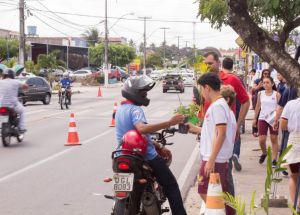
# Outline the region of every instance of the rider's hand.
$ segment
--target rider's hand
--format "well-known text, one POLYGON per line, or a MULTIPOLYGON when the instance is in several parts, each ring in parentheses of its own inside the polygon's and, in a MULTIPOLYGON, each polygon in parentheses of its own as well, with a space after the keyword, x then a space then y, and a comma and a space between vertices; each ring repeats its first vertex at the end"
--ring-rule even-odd
POLYGON ((206 177, 209 177, 210 173, 214 172, 215 165, 215 161, 213 161, 209 159, 205 165, 204 170, 204 174, 205 172, 206 177))
POLYGON ((173 126, 179 124, 184 123, 185 119, 185 116, 181 114, 177 114, 173 116, 169 121, 170 126, 173 126))
POLYGON ((171 151, 164 147, 159 150, 159 155, 163 158, 167 160, 168 160, 172 159, 172 155, 171 151))

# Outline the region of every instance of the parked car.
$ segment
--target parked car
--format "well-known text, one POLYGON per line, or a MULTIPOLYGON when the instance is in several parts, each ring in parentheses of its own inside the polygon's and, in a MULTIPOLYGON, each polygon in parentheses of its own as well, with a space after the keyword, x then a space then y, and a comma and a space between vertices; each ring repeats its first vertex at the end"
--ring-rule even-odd
POLYGON ((89 76, 92 76, 92 72, 88 70, 78 70, 76 71, 75 71, 69 75, 71 78, 81 78, 89 76))
POLYGON ((165 93, 169 90, 173 90, 180 91, 182 93, 184 93, 185 88, 184 87, 183 79, 181 75, 177 73, 169 73, 164 77, 162 85, 163 87, 163 93, 165 93))
POLYGON ((193 86, 195 83, 195 78, 193 73, 181 73, 182 77, 183 77, 183 81, 185 86, 193 86))
POLYGON ((16 79, 22 81, 20 82, 26 83, 29 87, 28 89, 24 90, 19 90, 19 100, 24 104, 29 101, 42 101, 44 105, 48 105, 50 102, 52 93, 51 88, 49 84, 44 78, 36 76, 37 77, 33 77, 19 76, 20 77, 16 77, 16 79))

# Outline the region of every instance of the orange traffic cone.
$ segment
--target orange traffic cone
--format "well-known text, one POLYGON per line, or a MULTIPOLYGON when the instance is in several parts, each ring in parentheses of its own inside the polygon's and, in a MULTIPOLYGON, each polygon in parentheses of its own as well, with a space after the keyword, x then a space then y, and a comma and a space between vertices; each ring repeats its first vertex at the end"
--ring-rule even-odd
POLYGON ((111 125, 108 127, 115 127, 115 116, 117 109, 117 101, 116 103, 115 101, 114 106, 112 117, 111 125))
POLYGON ((209 182, 207 194, 206 204, 205 215, 226 215, 225 208, 224 198, 222 196, 222 190, 219 173, 210 173, 210 177, 209 182))
POLYGON ((69 124, 68 137, 67 144, 66 142, 65 146, 82 145, 81 144, 79 141, 77 129, 75 120, 74 113, 71 113, 70 118, 69 124))
POLYGON ((102 94, 100 86, 99 85, 98 93, 98 97, 102 97, 102 94))

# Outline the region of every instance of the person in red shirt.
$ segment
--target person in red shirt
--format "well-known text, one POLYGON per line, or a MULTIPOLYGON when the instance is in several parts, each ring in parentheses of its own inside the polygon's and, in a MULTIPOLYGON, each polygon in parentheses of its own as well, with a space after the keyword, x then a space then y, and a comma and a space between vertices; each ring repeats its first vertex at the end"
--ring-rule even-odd
MULTIPOLYGON (((239 102, 241 104, 240 109, 240 111, 237 118, 237 127, 236 136, 237 140, 239 139, 240 135, 240 129, 249 109, 250 105, 250 102, 249 97, 246 90, 241 81, 236 75, 229 73, 228 69, 229 70, 233 68, 227 68, 227 72, 226 70, 220 70, 221 63, 219 59, 219 55, 217 53, 213 52, 207 52, 204 56, 205 58, 203 62, 209 66, 211 72, 214 72, 218 74, 223 85, 231 85, 235 91, 236 93, 236 98, 239 102)), ((232 175, 231 171, 232 167, 230 164, 230 168, 229 179, 232 182, 230 192, 233 196, 234 194, 234 188, 232 175)), ((231 107, 231 108, 235 114, 236 112, 236 104, 235 101, 231 107)), ((241 170, 241 166, 238 161, 237 157, 233 157, 233 160, 236 160, 238 165, 237 166, 239 170, 241 170)), ((209 107, 209 105, 207 101, 205 101, 204 107, 209 107)))

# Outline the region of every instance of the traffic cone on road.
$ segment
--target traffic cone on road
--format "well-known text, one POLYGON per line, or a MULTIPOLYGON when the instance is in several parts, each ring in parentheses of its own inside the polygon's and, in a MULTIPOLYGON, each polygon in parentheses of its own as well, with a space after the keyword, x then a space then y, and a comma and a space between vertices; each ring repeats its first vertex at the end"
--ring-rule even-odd
POLYGON ((222 190, 219 173, 210 173, 210 177, 209 182, 207 194, 206 204, 205 215, 226 215, 224 199, 222 195, 222 190))
POLYGON ((115 116, 117 109, 117 101, 116 103, 115 101, 114 106, 112 117, 111 125, 108 127, 115 127, 115 116))
POLYGON ((101 97, 102 97, 102 94, 100 86, 99 85, 98 91, 98 95, 96 96, 101 97))
POLYGON ((67 144, 66 142, 65 146, 82 145, 81 144, 79 141, 77 129, 75 120, 74 113, 71 113, 70 117, 69 126, 68 135, 67 144))

